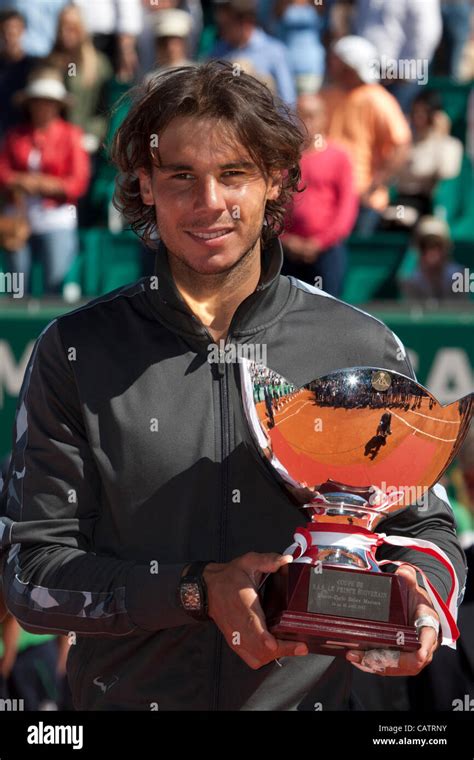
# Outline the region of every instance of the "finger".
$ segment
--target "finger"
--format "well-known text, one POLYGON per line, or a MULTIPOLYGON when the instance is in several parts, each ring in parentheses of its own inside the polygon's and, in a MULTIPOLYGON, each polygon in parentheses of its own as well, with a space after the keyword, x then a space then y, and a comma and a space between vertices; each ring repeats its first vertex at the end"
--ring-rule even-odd
POLYGON ((251 668, 255 670, 261 667, 267 662, 261 661, 248 651, 242 649, 236 652, 244 662, 251 668))
POLYGON ((410 592, 409 598, 410 606, 410 616, 413 617, 415 612, 414 608, 416 604, 423 603, 427 604, 431 609, 432 605, 432 602, 427 591, 419 585, 416 570, 408 565, 402 565, 395 573, 405 578, 409 586, 410 592))
POLYGON ((430 633, 434 634, 423 642, 421 648, 414 652, 402 652, 400 656, 399 666, 396 668, 386 668, 383 675, 416 675, 432 661, 433 657, 435 640, 434 642, 432 637, 436 638, 434 629, 425 628, 428 634, 430 633))
POLYGON ((284 555, 277 553, 262 553, 250 552, 242 557, 242 564, 246 572, 255 572, 272 573, 278 571, 283 566, 292 562, 293 558, 292 555, 284 555))
POLYGON ((407 565, 402 565, 397 569, 395 574, 404 577, 407 581, 410 587, 418 590, 420 587, 418 586, 417 577, 415 569, 407 565))
POLYGON ((309 652, 308 646, 305 642, 289 641, 277 639, 278 646, 277 657, 292 656, 306 656, 309 652))
POLYGON ((248 611, 248 619, 249 627, 248 632, 249 636, 246 638, 247 646, 251 651, 258 650, 259 646, 264 646, 273 653, 278 650, 278 644, 276 639, 267 628, 265 616, 257 596, 248 611))
POLYGON ((419 630, 419 640, 421 644, 421 649, 426 652, 428 656, 433 654, 437 648, 438 642, 438 634, 435 629, 429 626, 422 626, 419 630))

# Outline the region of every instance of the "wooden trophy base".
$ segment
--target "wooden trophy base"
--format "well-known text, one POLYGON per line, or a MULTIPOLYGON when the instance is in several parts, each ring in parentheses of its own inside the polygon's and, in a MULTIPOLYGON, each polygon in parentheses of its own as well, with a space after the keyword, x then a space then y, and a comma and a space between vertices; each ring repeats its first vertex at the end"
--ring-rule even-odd
POLYGON ((269 577, 264 585, 262 603, 270 632, 278 638, 305 642, 312 653, 343 655, 350 649, 395 649, 409 652, 417 650, 420 646, 414 626, 408 624, 408 598, 409 588, 405 579, 393 573, 374 572, 342 567, 313 566, 305 563, 294 563, 285 566, 269 577))

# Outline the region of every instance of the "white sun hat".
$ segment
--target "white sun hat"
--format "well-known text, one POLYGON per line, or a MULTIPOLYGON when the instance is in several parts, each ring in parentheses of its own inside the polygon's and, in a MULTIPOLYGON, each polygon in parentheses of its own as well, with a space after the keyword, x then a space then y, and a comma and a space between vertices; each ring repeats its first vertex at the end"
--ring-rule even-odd
POLYGON ((333 53, 348 66, 353 69, 364 83, 369 84, 379 81, 380 58, 376 47, 365 38, 354 35, 349 35, 337 40, 332 46, 333 53))
POLYGON ((17 93, 15 97, 15 101, 20 104, 34 98, 42 98, 56 101, 62 104, 70 104, 71 98, 62 81, 52 76, 42 76, 31 80, 23 90, 17 93))

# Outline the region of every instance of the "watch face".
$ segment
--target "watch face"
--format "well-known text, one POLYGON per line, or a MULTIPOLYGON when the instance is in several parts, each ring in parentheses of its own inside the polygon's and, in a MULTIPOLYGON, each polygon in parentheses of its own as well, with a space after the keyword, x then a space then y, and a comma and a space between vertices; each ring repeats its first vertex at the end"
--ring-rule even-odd
POLYGON ((180 591, 181 601, 183 606, 186 610, 197 611, 201 610, 202 606, 202 602, 199 584, 195 582, 185 582, 181 584, 180 591))

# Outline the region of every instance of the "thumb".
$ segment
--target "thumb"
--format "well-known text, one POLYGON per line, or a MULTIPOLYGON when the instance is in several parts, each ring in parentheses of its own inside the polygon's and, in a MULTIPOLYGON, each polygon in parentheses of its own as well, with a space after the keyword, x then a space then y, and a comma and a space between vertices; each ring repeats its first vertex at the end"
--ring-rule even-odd
POLYGON ((252 552, 245 556, 246 562, 246 569, 253 572, 257 571, 265 573, 273 573, 279 570, 283 566, 292 562, 293 558, 292 555, 284 555, 277 553, 260 553, 252 552))
POLYGON ((420 590, 418 583, 416 572, 414 568, 407 565, 402 565, 396 570, 396 574, 405 578, 410 586, 418 590, 420 590))

